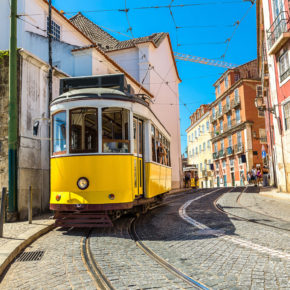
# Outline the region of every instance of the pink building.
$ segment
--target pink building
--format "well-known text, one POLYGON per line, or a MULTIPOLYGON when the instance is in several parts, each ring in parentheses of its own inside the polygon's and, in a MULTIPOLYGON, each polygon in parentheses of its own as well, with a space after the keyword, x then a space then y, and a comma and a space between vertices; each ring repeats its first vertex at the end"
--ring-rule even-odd
POLYGON ((259 0, 257 3, 257 30, 258 60, 259 72, 262 82, 262 88, 257 94, 256 104, 258 108, 266 111, 266 122, 267 138, 269 146, 269 161, 271 176, 271 183, 277 185, 279 190, 283 192, 290 192, 290 156, 288 147, 290 143, 290 55, 289 51, 290 47, 290 31, 289 0, 259 0))

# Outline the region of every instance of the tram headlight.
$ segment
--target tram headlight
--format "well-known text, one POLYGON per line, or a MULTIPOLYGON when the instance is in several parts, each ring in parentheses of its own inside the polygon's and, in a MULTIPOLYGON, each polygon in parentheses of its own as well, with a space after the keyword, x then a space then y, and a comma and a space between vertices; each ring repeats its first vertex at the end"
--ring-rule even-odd
POLYGON ((89 184, 89 182, 87 178, 83 177, 82 177, 78 179, 77 184, 78 188, 82 190, 84 190, 88 188, 89 184))

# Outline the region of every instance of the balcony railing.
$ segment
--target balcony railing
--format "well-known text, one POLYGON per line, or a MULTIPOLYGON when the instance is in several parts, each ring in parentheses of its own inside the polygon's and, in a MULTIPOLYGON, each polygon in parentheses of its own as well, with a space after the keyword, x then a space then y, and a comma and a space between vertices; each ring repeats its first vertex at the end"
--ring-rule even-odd
POLYGON ((219 159, 218 152, 213 152, 213 159, 218 159, 218 157, 219 159))
POLYGON ((214 115, 213 113, 210 117, 210 122, 212 123, 217 120, 217 113, 216 111, 214 115))
POLYGON ((222 148, 219 152, 219 158, 221 158, 225 156, 225 152, 222 148))
POLYGON ((234 151, 232 146, 228 147, 227 148, 227 155, 231 155, 234 154, 234 151))
POLYGON ((288 32, 290 28, 286 27, 289 25, 289 15, 287 11, 281 11, 276 18, 270 27, 267 31, 267 36, 268 48, 269 52, 271 49, 283 33, 288 32))
POLYGON ((267 143, 267 137, 260 137, 260 142, 263 143, 267 143))
POLYGON ((207 175, 208 177, 207 170, 202 170, 202 177, 207 177, 207 175))
POLYGON ((284 73, 280 75, 280 82, 283 82, 290 74, 290 66, 284 73))
POLYGON ((223 112, 224 114, 230 111, 231 107, 230 109, 230 104, 227 104, 223 106, 223 112))
POLYGON ((217 114, 217 118, 223 117, 223 111, 221 110, 222 111, 218 111, 217 114))
POLYGON ((240 153, 242 153, 244 151, 244 147, 243 144, 236 144, 234 147, 234 152, 235 154, 240 153))

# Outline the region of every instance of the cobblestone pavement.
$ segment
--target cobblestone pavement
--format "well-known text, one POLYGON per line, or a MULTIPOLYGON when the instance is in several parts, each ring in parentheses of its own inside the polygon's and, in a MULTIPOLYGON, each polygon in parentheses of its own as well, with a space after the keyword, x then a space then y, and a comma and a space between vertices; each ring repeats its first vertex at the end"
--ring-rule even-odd
MULTIPOLYGON (((221 196, 228 189, 223 189, 192 202, 187 209, 187 214, 194 220, 204 225, 206 229, 199 228, 185 222, 181 224, 176 210, 177 203, 172 204, 157 214, 152 212, 141 220, 138 229, 147 246, 152 248, 159 255, 190 276, 201 281, 206 285, 215 289, 290 289, 290 259, 282 256, 290 255, 290 227, 287 221, 279 220, 257 213, 245 209, 237 202, 238 192, 226 193, 219 201, 220 205, 227 211, 251 220, 251 222, 222 213, 214 207, 213 202, 221 196), (257 221, 265 223, 260 225, 257 221), (159 221, 163 221, 162 226, 159 221)), ((275 207, 280 206, 285 210, 285 205, 276 203, 275 207)), ((191 197, 197 198, 200 193, 191 197)), ((183 201, 179 202, 180 206, 183 201)))
MULTIPOLYGON (((163 205, 140 217, 136 224, 137 231, 144 244, 169 263, 187 275, 213 289, 290 289, 290 226, 287 214, 278 213, 286 210, 290 211, 290 206, 282 202, 272 201, 253 193, 241 193, 242 189, 223 189, 201 190, 182 195, 168 197, 163 205), (225 213, 215 207, 215 202, 225 213)), ((41 261, 14 262, 9 268, 0 285, 0 289, 48 289, 52 288, 63 289, 95 289, 96 287, 82 260, 80 247, 81 239, 87 231, 75 229, 68 231, 56 229, 33 243, 26 251, 45 251, 41 261)), ((114 228, 93 230, 90 240, 90 247, 98 265, 116 289, 182 289, 191 287, 168 272, 139 249, 129 235, 128 230, 129 217, 123 217, 116 224, 114 228)))

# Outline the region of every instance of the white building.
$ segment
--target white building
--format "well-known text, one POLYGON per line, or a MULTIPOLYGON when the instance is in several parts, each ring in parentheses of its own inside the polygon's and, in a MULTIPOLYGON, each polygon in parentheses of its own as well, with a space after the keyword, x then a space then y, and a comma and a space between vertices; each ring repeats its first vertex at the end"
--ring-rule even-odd
MULTIPOLYGON (((153 100, 152 109, 171 135, 172 142, 171 147, 171 156, 173 169, 172 184, 174 188, 179 188, 182 174, 181 165, 178 83, 180 82, 168 34, 160 33, 126 42, 118 41, 97 26, 91 23, 92 28, 89 34, 74 21, 78 16, 87 21, 90 21, 80 14, 70 20, 65 17, 54 7, 52 11, 53 31, 54 40, 52 44, 54 73, 60 76, 81 76, 117 73, 124 73, 128 82, 137 93, 148 95, 153 100), (106 39, 106 47, 97 41, 92 36, 100 33, 100 39, 106 39), (164 103, 176 103, 176 106, 163 106, 164 103)), ((46 77, 42 74, 47 74, 48 48, 47 28, 48 4, 46 0, 18 0, 18 15, 26 15, 18 17, 18 47, 23 48, 29 60, 37 66, 42 62, 41 73, 35 68, 28 66, 21 72, 32 78, 27 81, 27 93, 23 102, 30 105, 24 107, 28 110, 21 111, 19 127, 20 131, 20 144, 36 149, 30 150, 31 160, 35 160, 36 164, 25 163, 26 174, 17 173, 25 182, 25 175, 34 170, 33 166, 37 166, 41 170, 47 170, 48 154, 48 140, 42 142, 37 148, 33 145, 35 141, 31 136, 32 124, 33 120, 39 118, 43 128, 48 125, 45 120, 49 115, 46 77), (35 98, 46 104, 39 106, 38 101, 31 101, 31 91, 36 92, 35 98), (45 159, 38 159, 32 154, 40 154, 45 154, 45 159), (31 75, 35 75, 35 79, 41 77, 40 81, 34 81, 31 75)), ((0 40, 0 51, 9 49, 10 12, 9 1, 2 1, 1 5, 0 16, 1 35, 0 40)), ((49 197, 48 186, 48 175, 39 187, 38 185, 40 199, 49 197)), ((19 178, 18 191, 18 197, 26 196, 27 184, 22 184, 19 178)), ((53 98, 58 95, 58 79, 54 77, 53 90, 53 98)), ((20 208, 25 208, 26 204, 25 198, 18 198, 20 208)), ((48 128, 42 130, 42 138, 48 138, 48 128)))

